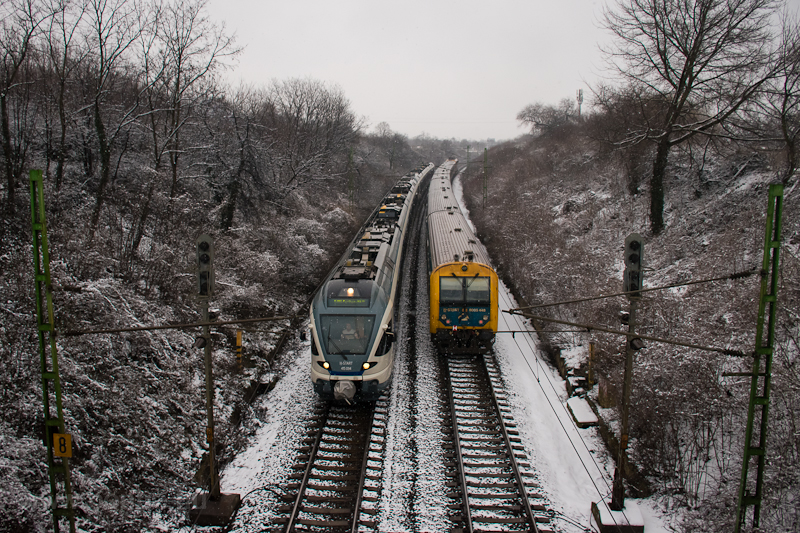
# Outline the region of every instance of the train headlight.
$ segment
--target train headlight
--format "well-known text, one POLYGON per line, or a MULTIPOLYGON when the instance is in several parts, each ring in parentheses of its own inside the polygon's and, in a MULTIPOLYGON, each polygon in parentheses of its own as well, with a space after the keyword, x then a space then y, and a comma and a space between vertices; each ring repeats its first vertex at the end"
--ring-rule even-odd
POLYGON ((462 265, 461 270, 465 272, 468 270, 468 266, 466 265, 462 265))
POLYGON ((371 363, 367 362, 365 362, 364 364, 363 362, 362 368, 365 370, 369 369, 371 367, 371 363))
POLYGON ((330 368, 330 364, 326 361, 322 361, 324 362, 321 362, 321 366, 326 370, 330 368))
POLYGON ((349 297, 353 297, 355 292, 354 288, 350 287, 351 288, 348 288, 346 292, 348 298, 349 297))
POLYGON ((488 321, 490 317, 488 316, 490 315, 484 315, 483 318, 484 321, 488 321))

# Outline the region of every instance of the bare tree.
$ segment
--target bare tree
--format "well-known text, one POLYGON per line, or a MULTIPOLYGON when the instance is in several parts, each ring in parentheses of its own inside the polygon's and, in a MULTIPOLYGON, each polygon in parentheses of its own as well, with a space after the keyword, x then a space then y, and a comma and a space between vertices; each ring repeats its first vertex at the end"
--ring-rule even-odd
MULTIPOLYGON (((33 39, 41 24, 51 14, 36 0, 7 0, 0 3, 0 142, 2 146, 7 187, 7 211, 13 214, 15 210, 14 201, 16 179, 23 169, 25 158, 25 138, 13 134, 10 124, 9 100, 13 92, 21 86, 20 75, 30 52, 33 39)), ((24 128, 17 133, 24 135, 24 128)))
POLYGON ((49 26, 45 34, 45 45, 50 67, 55 77, 57 86, 52 96, 56 101, 59 119, 59 138, 55 149, 56 155, 56 171, 55 182, 56 190, 60 189, 63 178, 66 153, 66 140, 69 120, 67 114, 66 94, 68 81, 72 78, 75 72, 81 65, 87 53, 87 48, 80 48, 74 41, 81 37, 82 23, 87 7, 86 0, 80 0, 73 2, 66 0, 50 20, 49 26))
POLYGON ((269 168, 276 186, 286 194, 314 180, 323 180, 338 176, 338 172, 334 167, 335 156, 346 153, 348 145, 356 141, 361 124, 350 108, 350 103, 338 87, 329 88, 319 81, 304 79, 291 79, 286 81, 274 83, 269 92, 269 126, 275 142, 269 168))
POLYGON ((564 98, 560 101, 557 107, 555 106, 538 103, 530 104, 518 113, 517 120, 530 128, 532 133, 537 132, 546 133, 577 118, 578 111, 573 100, 564 98))
POLYGON ((398 153, 403 147, 407 146, 408 140, 404 135, 392 131, 390 125, 385 122, 381 122, 375 127, 379 148, 385 153, 388 158, 389 164, 389 169, 393 169, 395 164, 398 153))
POLYGON ((639 88, 651 98, 656 97, 665 102, 666 110, 629 133, 623 142, 634 143, 649 139, 657 144, 650 185, 650 220, 652 233, 659 233, 664 227, 664 182, 670 149, 697 134, 709 134, 756 94, 773 75, 770 65, 771 54, 769 47, 773 40, 769 24, 777 4, 776 0, 620 0, 615 9, 605 9, 604 24, 615 36, 615 46, 605 52, 613 66, 625 82, 639 88))
POLYGON ((111 93, 111 86, 121 72, 129 49, 141 34, 151 12, 138 4, 128 0, 89 0, 87 13, 92 32, 87 37, 87 48, 93 52, 90 56, 91 99, 90 104, 95 134, 97 138, 100 160, 100 177, 96 194, 96 201, 91 220, 92 233, 96 230, 104 200, 105 190, 111 177, 111 164, 112 146, 117 136, 130 121, 138 105, 136 101, 121 113, 121 117, 111 129, 107 127, 104 111, 107 99, 111 93))
POLYGON ((800 164, 798 151, 800 139, 800 21, 797 14, 792 15, 783 11, 781 18, 781 37, 776 58, 776 76, 766 84, 761 98, 756 99, 742 110, 740 119, 734 124, 734 128, 753 135, 760 142, 767 141, 775 144, 784 153, 785 161, 780 178, 783 183, 787 184, 800 164))
POLYGON ((213 74, 225 65, 223 61, 234 57, 242 50, 234 45, 234 38, 226 34, 224 25, 216 25, 203 14, 208 0, 196 0, 181 2, 176 0, 166 6, 161 14, 156 34, 157 49, 143 48, 142 60, 150 88, 147 92, 151 133, 153 141, 153 158, 156 171, 160 170, 163 155, 167 155, 171 172, 171 186, 169 196, 174 197, 178 191, 178 176, 179 160, 184 150, 181 141, 181 130, 191 116, 195 106, 204 99, 213 96, 213 74))

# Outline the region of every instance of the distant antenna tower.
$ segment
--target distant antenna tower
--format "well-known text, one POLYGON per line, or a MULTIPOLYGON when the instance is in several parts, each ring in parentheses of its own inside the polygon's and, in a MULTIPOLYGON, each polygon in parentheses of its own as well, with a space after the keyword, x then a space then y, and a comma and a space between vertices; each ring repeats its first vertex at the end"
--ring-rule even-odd
POLYGON ((578 113, 578 120, 582 119, 581 118, 581 108, 583 101, 583 91, 582 89, 578 89, 577 93, 578 113))

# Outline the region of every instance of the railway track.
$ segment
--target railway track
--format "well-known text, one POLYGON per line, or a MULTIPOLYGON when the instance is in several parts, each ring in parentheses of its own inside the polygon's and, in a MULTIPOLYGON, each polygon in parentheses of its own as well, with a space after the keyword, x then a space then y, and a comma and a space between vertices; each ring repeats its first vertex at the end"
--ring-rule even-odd
POLYGON ((445 418, 448 435, 449 482, 452 513, 450 517, 454 524, 453 533, 474 533, 488 531, 551 533, 550 515, 541 496, 535 492, 537 486, 526 457, 501 384, 499 371, 491 354, 480 356, 449 357, 444 360, 449 406, 445 418))
POLYGON ((384 443, 386 418, 388 402, 385 395, 376 402, 348 405, 327 401, 319 401, 290 476, 291 482, 283 486, 283 504, 278 510, 283 516, 278 517, 272 531, 291 532, 355 532, 362 528, 377 528, 374 516, 378 512, 376 507, 380 494, 380 473, 384 443))

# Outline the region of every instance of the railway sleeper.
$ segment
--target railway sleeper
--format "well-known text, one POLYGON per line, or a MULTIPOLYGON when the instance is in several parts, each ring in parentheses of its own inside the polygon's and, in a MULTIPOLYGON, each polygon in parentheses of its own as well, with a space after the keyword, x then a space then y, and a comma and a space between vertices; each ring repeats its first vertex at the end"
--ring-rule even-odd
MULTIPOLYGON (((510 500, 514 500, 518 501, 520 497, 519 493, 515 492, 513 493, 488 493, 484 494, 478 493, 474 493, 468 494, 469 498, 476 499, 510 500)), ((458 498, 462 498, 462 494, 459 492, 451 492, 446 495, 453 499, 458 498)))
POLYGON ((328 475, 314 474, 312 473, 309 478, 320 481, 359 481, 359 476, 347 475, 342 476, 328 475))
POLYGON ((347 527, 351 525, 351 522, 347 521, 339 520, 326 520, 304 519, 297 519, 296 523, 303 525, 319 527, 336 528, 347 527))
POLYGON ((308 502, 315 503, 351 503, 354 499, 351 497, 334 497, 328 496, 310 495, 306 495, 305 498, 308 502))
POLYGON ((317 470, 337 471, 358 472, 361 470, 360 467, 352 466, 347 466, 325 465, 321 465, 315 464, 313 468, 317 470))
POLYGON ((508 479, 510 478, 514 478, 514 473, 468 473, 465 475, 472 477, 500 478, 508 479))
POLYGON ((344 492, 355 492, 359 488, 350 486, 342 487, 334 487, 327 485, 322 485, 310 482, 307 484, 307 488, 323 491, 344 492))
MULTIPOLYGON (((460 440, 464 441, 468 441, 470 443, 478 443, 497 444, 501 444, 504 442, 502 438, 493 438, 483 439, 471 437, 465 437, 460 440)), ((462 445, 462 448, 468 447, 470 445, 462 445)), ((499 447, 504 447, 503 445, 499 447)))
POLYGON ((502 439, 482 439, 478 437, 467 435, 465 435, 460 437, 461 443, 461 447, 462 453, 466 451, 478 452, 483 451, 489 452, 496 451, 507 450, 506 446, 502 444, 502 439))
POLYGON ((518 485, 515 483, 492 483, 472 481, 468 480, 465 484, 469 487, 478 488, 516 488, 518 485))
POLYGON ((470 459, 498 459, 506 461, 508 460, 508 454, 504 453, 486 454, 470 454, 464 453, 461 458, 465 460, 470 459))
POLYGON ((501 435, 501 426, 497 420, 498 419, 489 420, 487 419, 481 420, 472 419, 468 421, 460 420, 452 427, 462 433, 475 433, 475 431, 469 431, 471 430, 484 428, 484 434, 486 431, 490 432, 491 436, 497 436, 501 435))
MULTIPOLYGON (((524 508, 520 505, 508 505, 504 506, 494 505, 490 505, 472 504, 468 507, 473 510, 479 510, 483 511, 490 510, 498 510, 510 512, 522 512, 524 508)), ((449 504, 450 509, 457 510, 462 508, 462 504, 449 504)))
POLYGON ((352 514, 352 508, 336 508, 314 507, 310 507, 305 505, 301 505, 299 510, 312 514, 327 514, 331 515, 352 514))
MULTIPOLYGON (((472 516, 471 519, 472 523, 479 522, 484 523, 507 524, 514 524, 529 523, 526 517, 499 517, 477 516, 472 516)), ((464 520, 463 515, 451 515, 450 519, 457 522, 463 522, 464 520)))

